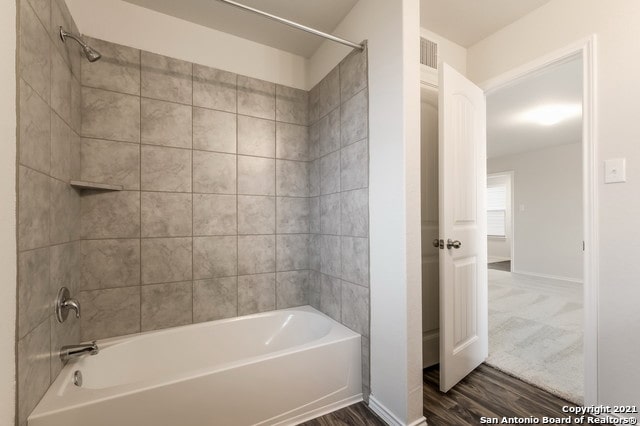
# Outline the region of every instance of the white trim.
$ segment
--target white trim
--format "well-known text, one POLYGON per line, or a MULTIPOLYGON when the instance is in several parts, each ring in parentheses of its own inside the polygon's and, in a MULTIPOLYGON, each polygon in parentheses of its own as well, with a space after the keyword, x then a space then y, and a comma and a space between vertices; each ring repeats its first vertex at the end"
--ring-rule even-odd
POLYGON ((543 278, 563 281, 576 283, 583 284, 583 280, 579 279, 561 276, 545 274, 536 273, 532 272, 515 270, 512 270, 512 273, 515 274, 543 278))
POLYGON ((286 419, 274 424, 273 426, 293 426, 325 415, 349 406, 363 401, 362 393, 340 401, 334 402, 328 405, 314 409, 305 413, 286 419))
POLYGON ((394 414, 384 406, 372 395, 370 395, 369 400, 369 408, 390 426, 427 426, 427 423, 425 417, 422 417, 408 424, 403 422, 394 414))
POLYGON ((598 217, 597 210, 598 200, 597 187, 598 181, 597 134, 596 35, 594 34, 487 81, 480 85, 486 94, 514 83, 517 80, 545 67, 581 54, 583 61, 583 126, 582 130, 583 160, 583 209, 584 219, 583 230, 585 246, 583 267, 584 299, 584 405, 598 405, 598 298, 599 290, 598 217))

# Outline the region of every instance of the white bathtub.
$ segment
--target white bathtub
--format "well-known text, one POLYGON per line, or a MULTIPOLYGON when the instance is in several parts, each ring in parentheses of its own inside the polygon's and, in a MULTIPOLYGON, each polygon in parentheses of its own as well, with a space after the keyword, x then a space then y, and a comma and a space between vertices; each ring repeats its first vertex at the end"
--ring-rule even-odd
POLYGON ((293 425, 362 400, 361 385, 360 336, 311 307, 301 307, 230 319, 209 322, 99 341, 100 353, 68 363, 30 416, 28 426, 134 426, 194 426, 293 425), (84 378, 82 388, 72 384, 73 373, 80 370, 84 378))

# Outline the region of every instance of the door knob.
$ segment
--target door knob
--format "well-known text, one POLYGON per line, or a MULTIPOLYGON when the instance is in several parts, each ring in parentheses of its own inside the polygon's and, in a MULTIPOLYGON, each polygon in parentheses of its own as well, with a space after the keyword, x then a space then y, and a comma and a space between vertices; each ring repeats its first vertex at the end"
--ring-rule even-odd
POLYGON ((458 249, 460 248, 462 244, 460 241, 456 240, 454 241, 450 239, 448 239, 447 242, 447 248, 449 249, 453 248, 458 249))
POLYGON ((436 248, 444 249, 444 240, 440 239, 435 239, 432 241, 432 245, 436 248))

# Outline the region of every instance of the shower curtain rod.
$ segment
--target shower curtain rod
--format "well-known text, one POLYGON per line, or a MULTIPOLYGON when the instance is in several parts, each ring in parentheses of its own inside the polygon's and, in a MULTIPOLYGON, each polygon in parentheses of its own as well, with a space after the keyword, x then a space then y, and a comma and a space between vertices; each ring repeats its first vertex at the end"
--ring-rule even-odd
POLYGON ((364 50, 364 45, 352 42, 341 38, 306 26, 292 21, 254 8, 231 0, 216 0, 218 1, 265 17, 292 27, 327 39, 347 46, 361 50, 364 50))

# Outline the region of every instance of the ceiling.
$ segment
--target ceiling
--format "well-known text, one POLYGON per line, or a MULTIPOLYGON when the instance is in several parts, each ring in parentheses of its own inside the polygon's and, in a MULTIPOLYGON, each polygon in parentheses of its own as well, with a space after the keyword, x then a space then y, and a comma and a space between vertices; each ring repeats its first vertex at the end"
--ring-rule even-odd
POLYGON ((487 157, 491 158, 536 150, 552 146, 580 142, 582 133, 582 58, 578 58, 547 68, 530 76, 525 77, 514 84, 488 94, 487 99, 487 157), (555 124, 549 125, 565 113, 565 119, 555 124), (544 125, 537 121, 548 122, 544 125))
MULTIPOLYGON (((131 3, 207 27, 231 34, 305 57, 310 58, 324 40, 321 38, 239 9, 214 0, 124 0, 131 3)), ((314 28, 326 32, 332 32, 359 0, 324 0, 320 1, 280 0, 240 0, 241 3, 314 28)))
POLYGON ((548 2, 551 0, 421 0, 421 26, 446 38, 464 47, 469 47, 548 2))

